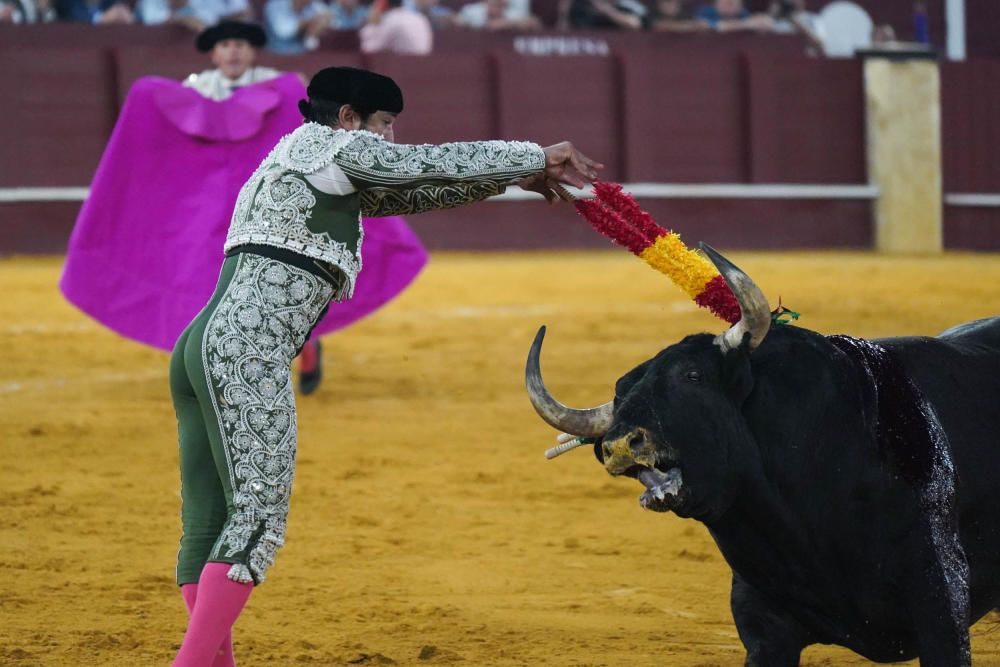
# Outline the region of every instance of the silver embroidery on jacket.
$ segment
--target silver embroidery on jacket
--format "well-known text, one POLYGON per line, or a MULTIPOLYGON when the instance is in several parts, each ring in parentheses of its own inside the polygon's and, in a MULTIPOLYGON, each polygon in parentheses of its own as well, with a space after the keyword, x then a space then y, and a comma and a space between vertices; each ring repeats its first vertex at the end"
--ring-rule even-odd
POLYGON ((488 190, 502 191, 504 185, 541 171, 545 165, 545 155, 539 145, 529 142, 485 141, 436 145, 405 145, 386 142, 381 136, 365 131, 347 131, 309 122, 282 139, 239 192, 224 250, 248 244, 264 244, 288 249, 340 269, 348 279, 346 289, 334 297, 339 300, 352 296, 357 275, 361 269, 362 228, 356 253, 328 235, 312 233, 306 225, 317 201, 302 176, 319 171, 335 159, 342 170, 356 180, 373 185, 406 186, 413 191, 408 195, 393 196, 385 192, 367 197, 367 204, 380 203, 385 211, 420 211, 461 204, 461 196, 471 193, 477 198, 488 196, 488 190), (488 176, 492 184, 466 186, 462 179, 481 179, 488 176))
POLYGON ((339 152, 338 164, 345 173, 365 182, 377 185, 391 185, 423 176, 428 179, 443 178, 457 180, 490 177, 506 182, 512 182, 545 169, 544 151, 536 143, 516 141, 482 141, 449 143, 438 145, 413 145, 389 143, 377 135, 365 133, 343 146, 339 152))
POLYGON ((241 254, 233 279, 206 326, 202 349, 203 361, 227 459, 235 509, 212 550, 211 557, 240 559, 229 571, 230 579, 262 582, 284 540, 296 451, 295 409, 290 370, 291 361, 332 296, 333 287, 310 273, 276 260, 252 254, 241 254))
MULTIPOLYGON (((285 248, 315 259, 343 272, 347 279, 344 290, 334 295, 334 299, 343 300, 352 296, 357 275, 361 269, 361 252, 363 234, 359 235, 357 252, 325 233, 312 233, 305 224, 316 204, 316 198, 301 175, 315 172, 327 165, 334 158, 341 147, 354 139, 360 133, 334 129, 315 123, 306 123, 281 140, 241 189, 237 199, 225 245, 225 250, 248 244, 259 244, 285 248)), ((359 233, 362 231, 359 217, 359 233)))
POLYGON ((275 161, 284 168, 305 174, 314 173, 327 166, 344 146, 350 143, 360 136, 380 138, 373 133, 362 130, 350 132, 341 129, 336 130, 325 125, 311 122, 306 123, 280 142, 274 154, 275 161))

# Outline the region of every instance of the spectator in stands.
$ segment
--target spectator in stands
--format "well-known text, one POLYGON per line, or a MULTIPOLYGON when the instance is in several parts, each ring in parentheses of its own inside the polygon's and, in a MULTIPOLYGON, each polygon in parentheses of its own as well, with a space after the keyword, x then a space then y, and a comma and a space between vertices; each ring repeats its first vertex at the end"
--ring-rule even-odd
POLYGON ((657 0, 649 20, 649 29, 654 31, 669 32, 698 32, 708 30, 710 26, 707 21, 695 18, 693 12, 688 8, 683 0, 657 0))
POLYGON ((645 26, 649 18, 649 12, 646 6, 638 0, 560 0, 558 21, 556 26, 563 29, 571 28, 584 29, 604 28, 638 30, 645 26))
POLYGON ((128 24, 134 22, 134 16, 130 7, 120 0, 55 0, 55 10, 59 19, 64 21, 100 24, 128 24))
POLYGON ((166 23, 181 25, 194 31, 199 32, 221 20, 247 18, 253 15, 247 0, 138 0, 136 12, 141 22, 147 25, 158 25, 166 23))
POLYGON ((896 43, 896 38, 895 31, 892 25, 888 24, 879 24, 872 27, 871 42, 872 46, 877 47, 884 47, 896 43))
POLYGON ((329 8, 319 0, 267 0, 264 11, 268 43, 270 48, 276 52, 290 54, 300 53, 318 48, 320 37, 331 28, 332 16, 329 8))
POLYGON ((824 54, 824 36, 825 32, 819 14, 807 11, 806 0, 773 0, 768 12, 774 20, 773 28, 774 32, 787 34, 796 33, 803 35, 809 43, 808 54, 818 56, 824 54))
POLYGON ((251 21, 255 19, 255 11, 248 0, 209 0, 214 8, 215 22, 227 20, 242 21, 251 21))
POLYGON ((386 52, 409 55, 425 55, 431 52, 433 44, 433 31, 429 19, 422 13, 403 6, 403 0, 375 0, 368 23, 360 29, 361 51, 365 53, 386 52))
POLYGON ((766 13, 752 14, 744 7, 742 0, 714 0, 713 4, 698 8, 694 17, 706 21, 712 30, 719 32, 748 31, 766 32, 772 30, 774 21, 772 17, 766 13))
POLYGON ((404 5, 424 15, 430 22, 434 29, 443 29, 455 27, 457 18, 455 12, 450 8, 440 4, 440 0, 409 0, 408 2, 404 0, 404 5))
POLYGON ((541 23, 539 19, 530 13, 530 7, 528 2, 507 0, 482 0, 464 5, 460 10, 456 22, 458 26, 475 29, 494 30, 536 30, 541 28, 541 23))
POLYGON ((138 0, 136 7, 136 14, 140 22, 146 25, 161 25, 166 23, 185 26, 193 31, 201 31, 208 25, 198 17, 189 0, 138 0))
POLYGON ((58 18, 50 0, 0 0, 0 23, 24 24, 53 22, 58 18))
POLYGON ((359 30, 366 22, 370 13, 370 9, 367 5, 361 4, 360 0, 334 0, 330 6, 332 13, 332 19, 331 28, 339 30, 359 30))
POLYGON ((206 97, 218 101, 228 99, 237 88, 273 79, 282 73, 272 68, 254 66, 258 50, 267 42, 264 30, 256 24, 234 21, 224 21, 200 33, 196 40, 196 48, 203 53, 208 53, 215 68, 189 75, 183 85, 193 88, 206 97))

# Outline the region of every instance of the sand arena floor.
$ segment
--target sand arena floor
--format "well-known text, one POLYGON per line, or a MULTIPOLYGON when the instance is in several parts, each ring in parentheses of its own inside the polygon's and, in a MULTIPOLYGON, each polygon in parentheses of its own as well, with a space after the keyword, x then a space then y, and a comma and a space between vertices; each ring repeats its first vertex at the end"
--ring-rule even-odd
MULTIPOLYGON (((675 287, 625 253, 438 255, 410 291, 375 317, 326 339, 328 379, 317 394, 300 401, 300 458, 287 545, 235 629, 240 666, 381 664, 741 666, 743 653, 728 610, 729 571, 701 524, 639 510, 637 482, 610 478, 586 450, 548 462, 541 456, 554 434, 534 414, 523 391, 523 361, 538 324, 550 325, 543 363, 552 392, 570 404, 596 404, 610 398, 615 378, 688 332, 720 330, 721 324, 693 307, 675 287)), ((179 529, 175 426, 166 383, 167 355, 116 337, 64 303, 56 288, 61 258, 0 260, 0 457, 0 665, 168 665, 187 620, 172 574, 179 529)), ((1000 313, 998 256, 959 254, 930 259, 890 259, 867 254, 732 254, 770 296, 804 313, 801 324, 823 332, 859 335, 932 334, 961 321, 1000 313)), ((976 665, 1000 665, 1000 619, 990 616, 972 629, 976 665)), ((822 647, 805 652, 805 666, 870 664, 845 650, 822 647)))

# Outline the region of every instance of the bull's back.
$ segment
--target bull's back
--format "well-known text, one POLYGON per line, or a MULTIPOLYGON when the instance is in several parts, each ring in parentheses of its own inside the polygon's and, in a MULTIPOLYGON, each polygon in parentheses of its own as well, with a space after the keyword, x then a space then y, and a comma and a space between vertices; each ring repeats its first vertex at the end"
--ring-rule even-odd
MULTIPOLYGON (((932 405, 946 432, 961 475, 968 478, 993 477, 1000 472, 1000 318, 990 318, 953 327, 937 337, 892 338, 879 341, 898 359, 906 373, 932 405), (974 458, 980 465, 991 464, 988 468, 977 470, 964 466, 974 458)), ((1000 495, 1000 484, 991 485, 1000 495)))
POLYGON ((958 345, 989 350, 1000 351, 1000 317, 991 317, 960 324, 950 328, 939 334, 938 339, 958 345))
POLYGON ((933 406, 947 436, 958 477, 959 524, 963 544, 971 567, 972 581, 973 615, 977 616, 1000 604, 1000 526, 1000 485, 996 481, 1000 471, 1000 318, 989 318, 956 326, 933 338, 901 338, 879 341, 900 360, 908 374, 933 406))
POLYGON ((963 421, 978 413, 985 421, 973 420, 980 425, 970 431, 972 435, 984 435, 983 426, 1000 423, 1000 316, 961 324, 945 331, 936 337, 904 337, 883 339, 876 341, 892 352, 907 374, 935 407, 949 433, 962 431, 962 423, 952 419, 961 416, 963 421))

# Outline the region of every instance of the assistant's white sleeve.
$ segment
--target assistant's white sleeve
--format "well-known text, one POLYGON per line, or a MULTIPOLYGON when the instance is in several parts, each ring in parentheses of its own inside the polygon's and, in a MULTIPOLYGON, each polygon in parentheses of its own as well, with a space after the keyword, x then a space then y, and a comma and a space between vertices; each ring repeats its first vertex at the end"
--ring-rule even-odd
POLYGON ((352 184, 342 169, 336 164, 332 162, 325 167, 311 174, 304 175, 304 178, 314 187, 324 193, 338 195, 346 195, 356 192, 357 188, 352 184))

